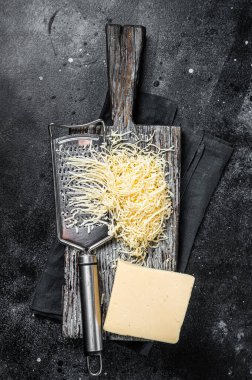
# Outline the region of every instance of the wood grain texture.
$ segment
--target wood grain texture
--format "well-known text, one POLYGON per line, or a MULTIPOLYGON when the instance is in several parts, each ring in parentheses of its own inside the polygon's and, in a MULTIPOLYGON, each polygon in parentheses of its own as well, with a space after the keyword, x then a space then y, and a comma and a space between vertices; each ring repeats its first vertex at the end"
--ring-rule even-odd
MULTIPOLYGON (((167 164, 169 172, 168 181, 171 190, 174 195, 172 202, 173 204, 173 211, 171 216, 166 225, 166 233, 168 238, 160 243, 156 249, 149 249, 146 265, 153 268, 175 271, 176 267, 178 246, 178 233, 179 211, 179 193, 180 171, 180 128, 175 127, 157 126, 151 126, 135 125, 139 135, 152 135, 155 131, 154 142, 158 147, 167 148, 173 147, 175 149, 166 153, 167 164)), ((113 240, 105 246, 100 248, 97 254, 100 269, 101 287, 103 295, 103 323, 105 318, 108 306, 114 279, 115 269, 115 263, 117 258, 121 256, 121 249, 120 245, 117 241, 113 240)), ((124 337, 114 334, 104 333, 104 336, 109 339, 124 340, 136 340, 136 338, 124 337)))
POLYGON ((146 30, 141 26, 126 26, 122 27, 119 25, 107 25, 106 28, 107 58, 108 76, 112 113, 112 118, 114 125, 114 129, 119 131, 124 132, 130 129, 134 131, 134 124, 132 118, 134 102, 139 78, 140 62, 143 50, 146 30))
MULTIPOLYGON (((106 25, 107 47, 108 77, 111 101, 112 116, 114 124, 111 128, 116 131, 126 132, 130 131, 135 133, 139 136, 149 136, 154 134, 153 143, 163 149, 173 147, 173 150, 167 151, 166 156, 169 173, 167 180, 174 196, 172 201, 173 205, 173 212, 166 226, 167 239, 161 242, 156 249, 150 249, 146 263, 147 266, 159 269, 175 271, 177 259, 178 243, 179 199, 180 167, 180 127, 135 125, 132 119, 134 100, 139 76, 140 62, 144 44, 145 28, 138 26, 134 26, 106 25)), ((65 337, 77 338, 82 336, 80 304, 78 284, 77 251, 67 247, 65 255, 65 276, 63 318, 63 333, 65 337)), ((97 251, 99 267, 101 300, 103 321, 106 315, 114 279, 116 259, 121 256, 122 249, 119 242, 113 240, 97 251)), ((113 334, 104 333, 104 339, 132 340, 132 338, 120 336, 113 334)))
POLYGON ((80 297, 79 286, 79 273, 77 265, 78 254, 79 254, 78 250, 74 249, 70 247, 66 247, 64 259, 64 278, 65 280, 63 290, 63 319, 62 332, 64 337, 78 338, 78 337, 82 336, 81 309, 80 297))

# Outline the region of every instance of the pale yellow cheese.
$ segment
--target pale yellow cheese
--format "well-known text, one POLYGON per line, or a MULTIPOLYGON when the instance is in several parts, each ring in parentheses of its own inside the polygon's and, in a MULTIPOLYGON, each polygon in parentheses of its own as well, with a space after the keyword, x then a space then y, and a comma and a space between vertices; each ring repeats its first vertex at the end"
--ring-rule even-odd
POLYGON ((80 226, 92 227, 97 224, 101 223, 108 226, 108 234, 121 242, 124 253, 129 255, 132 261, 139 263, 144 262, 149 246, 156 246, 161 240, 166 239, 166 222, 172 214, 172 195, 166 178, 169 167, 164 154, 166 150, 150 149, 153 144, 151 140, 143 148, 140 140, 134 143, 126 142, 124 135, 114 133, 107 139, 108 145, 102 145, 101 150, 98 151, 90 145, 90 157, 66 157, 67 165, 72 168, 69 173, 69 180, 66 186, 68 205, 71 211, 64 216, 67 227, 75 227, 77 231, 80 226))
POLYGON ((187 309, 193 285, 195 280, 193 276, 179 273, 149 268, 119 260, 117 266, 113 288, 104 326, 104 330, 121 335, 125 335, 170 343, 178 343, 180 332, 187 309))

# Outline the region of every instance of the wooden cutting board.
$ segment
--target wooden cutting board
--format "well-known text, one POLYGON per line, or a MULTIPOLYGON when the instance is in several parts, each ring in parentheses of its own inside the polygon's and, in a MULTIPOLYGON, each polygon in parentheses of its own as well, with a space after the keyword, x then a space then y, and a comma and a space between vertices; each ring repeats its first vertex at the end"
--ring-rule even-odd
MULTIPOLYGON (((159 269, 176 271, 178 244, 179 198, 180 168, 180 149, 181 132, 179 127, 165 126, 136 125, 132 118, 134 102, 142 53, 145 39, 145 28, 141 26, 123 26, 110 24, 106 26, 108 79, 111 100, 113 127, 108 127, 116 131, 125 132, 130 131, 135 133, 139 136, 150 136, 154 133, 153 143, 163 149, 174 147, 166 155, 169 172, 167 179, 173 195, 173 212, 166 226, 167 239, 161 242, 158 247, 149 251, 147 262, 147 266, 159 269)), ((81 309, 79 295, 79 283, 77 261, 78 253, 75 249, 67 247, 65 253, 65 283, 63 291, 63 336, 71 338, 78 338, 82 336, 81 315, 81 309)), ((115 239, 97 250, 97 254, 99 265, 100 287, 103 321, 106 315, 114 279, 116 259, 120 256, 120 245, 115 239)), ((110 339, 131 340, 131 338, 104 333, 104 338, 110 339)))

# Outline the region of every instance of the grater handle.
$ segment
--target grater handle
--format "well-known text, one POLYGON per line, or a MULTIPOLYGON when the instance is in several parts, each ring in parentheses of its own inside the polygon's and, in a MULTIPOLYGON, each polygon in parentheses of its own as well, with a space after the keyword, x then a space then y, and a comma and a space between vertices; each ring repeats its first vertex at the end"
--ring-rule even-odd
POLYGON ((133 122, 132 118, 134 102, 139 75, 140 63, 144 45, 146 30, 143 26, 137 26, 127 25, 123 26, 114 24, 106 24, 106 31, 107 55, 108 79, 112 110, 112 117, 115 128, 122 131, 125 128, 129 127, 133 122))
POLYGON ((88 370, 91 375, 96 376, 100 374, 102 370, 102 358, 101 353, 103 348, 101 322, 101 312, 98 277, 97 260, 95 255, 80 253, 78 260, 80 279, 80 292, 82 316, 83 335, 84 347, 84 352, 87 357, 87 364, 88 370), (97 371, 93 371, 91 367, 94 365, 97 358, 99 367, 97 371))

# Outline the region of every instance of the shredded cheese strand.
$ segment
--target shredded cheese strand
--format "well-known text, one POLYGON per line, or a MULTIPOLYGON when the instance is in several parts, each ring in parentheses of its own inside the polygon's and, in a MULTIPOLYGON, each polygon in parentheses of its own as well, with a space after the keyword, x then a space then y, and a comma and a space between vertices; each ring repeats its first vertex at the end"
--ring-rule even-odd
POLYGON ((108 146, 103 145, 100 151, 92 150, 91 157, 67 157, 67 164, 72 167, 67 187, 68 203, 71 208, 71 216, 66 219, 70 226, 93 226, 97 223, 103 223, 108 225, 110 235, 122 242, 125 248, 124 253, 128 253, 134 262, 143 263, 149 246, 156 247, 160 241, 166 238, 165 231, 165 224, 172 211, 172 195, 166 180, 167 173, 166 169, 167 163, 163 154, 166 150, 161 151, 158 147, 155 151, 149 149, 153 146, 151 138, 146 141, 140 140, 135 143, 128 142, 124 135, 113 133, 110 137, 108 146), (145 143, 145 147, 141 148, 141 142, 145 143), (85 220, 85 215, 89 216, 85 220))

